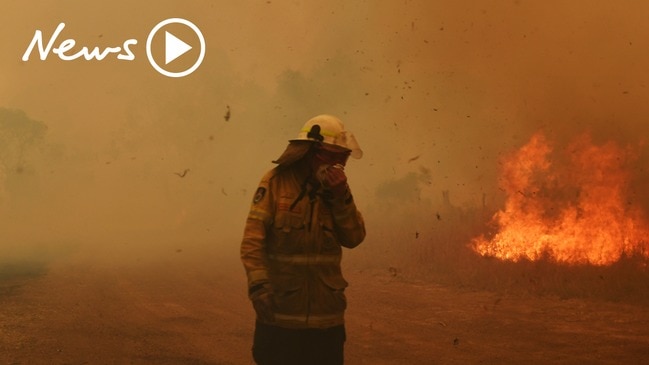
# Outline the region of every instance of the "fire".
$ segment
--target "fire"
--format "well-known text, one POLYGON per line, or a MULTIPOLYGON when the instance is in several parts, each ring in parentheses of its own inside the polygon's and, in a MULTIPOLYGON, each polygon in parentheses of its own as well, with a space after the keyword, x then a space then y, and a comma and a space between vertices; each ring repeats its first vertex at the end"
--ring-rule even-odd
POLYGON ((499 230, 489 239, 483 235, 472 240, 473 249, 480 254, 506 260, 517 261, 521 259, 535 260, 545 257, 561 263, 578 264, 608 265, 618 261, 624 255, 639 255, 649 259, 649 224, 643 211, 631 201, 629 191, 633 170, 631 166, 638 158, 637 150, 629 147, 624 148, 613 142, 595 145, 587 134, 576 139, 564 150, 556 153, 542 133, 536 133, 527 144, 503 160, 500 187, 506 194, 505 206, 493 216, 492 222, 499 230))

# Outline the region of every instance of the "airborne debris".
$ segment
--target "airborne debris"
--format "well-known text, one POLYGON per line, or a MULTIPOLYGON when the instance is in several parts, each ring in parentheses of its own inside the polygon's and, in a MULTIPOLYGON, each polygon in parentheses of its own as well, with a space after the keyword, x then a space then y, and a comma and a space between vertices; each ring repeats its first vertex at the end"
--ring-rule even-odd
POLYGON ((420 158, 421 155, 416 155, 418 156, 411 157, 408 161, 408 163, 415 161, 420 158))
POLYGON ((388 269, 388 270, 390 273, 392 277, 396 277, 398 274, 398 269, 394 267, 390 266, 388 269))
POLYGON ((231 116, 231 111, 229 105, 226 105, 226 114, 224 116, 225 121, 229 121, 231 116))
POLYGON ((190 170, 190 169, 186 168, 188 169, 185 169, 182 173, 176 172, 173 173, 179 176, 179 177, 184 178, 190 170))

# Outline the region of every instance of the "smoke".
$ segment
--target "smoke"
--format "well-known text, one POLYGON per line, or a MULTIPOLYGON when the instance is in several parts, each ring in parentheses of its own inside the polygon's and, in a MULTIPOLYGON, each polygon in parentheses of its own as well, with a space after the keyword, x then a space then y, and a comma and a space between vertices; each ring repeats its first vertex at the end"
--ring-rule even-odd
MULTIPOLYGON (((433 220, 446 191, 457 205, 499 204, 502 198, 497 186, 498 156, 524 144, 540 128, 552 139, 566 142, 586 130, 597 140, 613 139, 636 144, 649 130, 643 118, 647 113, 646 93, 649 41, 643 16, 649 5, 634 1, 592 3, 586 9, 577 3, 517 1, 460 3, 451 1, 291 2, 273 0, 236 2, 156 2, 155 6, 139 2, 116 1, 89 5, 84 2, 13 2, 2 15, 5 30, 0 37, 4 49, 0 58, 0 105, 22 124, 39 123, 40 137, 29 145, 21 173, 16 172, 15 154, 3 154, 0 170, 0 205, 3 247, 44 247, 73 246, 92 253, 119 250, 142 253, 211 250, 236 253, 249 203, 260 178, 307 119, 323 112, 339 116, 356 136, 366 156, 349 164, 349 180, 360 208, 367 212, 368 241, 381 239, 378 232, 390 225, 389 216, 374 208, 402 204, 405 211, 433 220), (207 39, 206 61, 193 75, 179 79, 166 78, 151 69, 144 55, 145 36, 158 21, 171 17, 184 17, 197 24, 207 39), (52 56, 45 61, 20 59, 37 28, 49 35, 61 21, 67 23, 61 38, 74 38, 80 45, 112 47, 129 38, 138 38, 135 61, 61 61, 52 56)), ((638 192, 639 199, 649 208, 649 198, 638 192)), ((648 180, 644 169, 637 187, 648 180)))

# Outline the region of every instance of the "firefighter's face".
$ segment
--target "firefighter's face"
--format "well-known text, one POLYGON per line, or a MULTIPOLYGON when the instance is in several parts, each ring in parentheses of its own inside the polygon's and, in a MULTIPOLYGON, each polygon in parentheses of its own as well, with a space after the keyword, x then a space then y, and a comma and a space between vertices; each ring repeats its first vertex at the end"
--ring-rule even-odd
POLYGON ((350 151, 335 146, 331 146, 326 144, 315 146, 315 150, 312 161, 312 166, 315 172, 320 166, 324 165, 328 165, 332 166, 338 164, 345 166, 346 163, 350 155, 350 151))

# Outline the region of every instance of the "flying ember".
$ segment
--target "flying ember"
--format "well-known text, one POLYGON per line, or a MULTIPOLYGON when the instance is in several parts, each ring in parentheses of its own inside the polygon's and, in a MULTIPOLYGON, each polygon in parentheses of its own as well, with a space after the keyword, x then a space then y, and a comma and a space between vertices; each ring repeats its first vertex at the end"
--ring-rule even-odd
POLYGON ((612 141, 596 146, 588 135, 579 136, 565 150, 555 151, 542 133, 536 133, 528 143, 502 160, 500 187, 506 194, 505 206, 492 217, 492 223, 497 230, 489 237, 482 235, 472 240, 473 250, 482 255, 511 261, 549 259, 562 263, 575 264, 609 265, 626 256, 639 255, 644 258, 649 258, 649 222, 644 211, 633 201, 631 191, 632 167, 638 157, 638 148, 622 147, 612 141))

